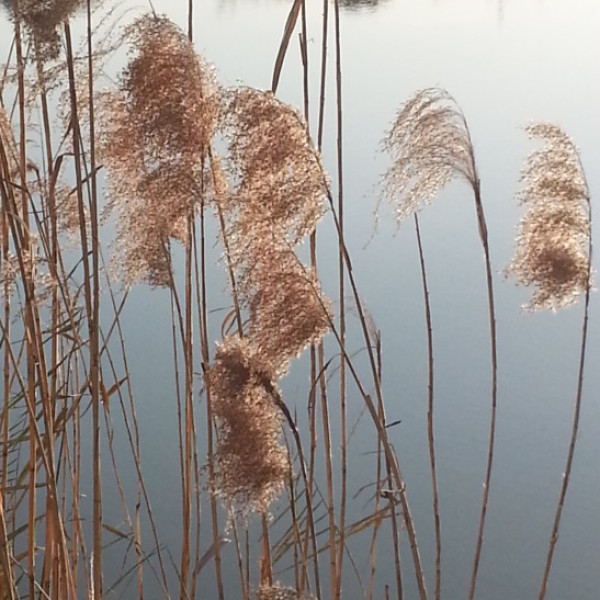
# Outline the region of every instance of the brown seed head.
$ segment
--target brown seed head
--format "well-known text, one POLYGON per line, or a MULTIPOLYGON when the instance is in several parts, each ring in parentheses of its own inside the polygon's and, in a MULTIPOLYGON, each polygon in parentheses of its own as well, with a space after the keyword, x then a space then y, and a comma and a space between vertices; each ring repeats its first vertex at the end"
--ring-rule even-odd
POLYGON ((589 245, 591 232, 589 191, 576 147, 568 136, 557 126, 547 123, 535 123, 526 128, 530 136, 546 142, 529 156, 521 176, 522 187, 519 197, 526 210, 519 226, 514 256, 506 271, 514 276, 518 285, 534 286, 535 290, 527 307, 532 310, 545 309, 557 310, 574 303, 579 295, 591 286, 590 257, 589 245))
POLYGON ((224 207, 225 211, 235 215, 235 235, 240 238, 256 237, 255 228, 263 228, 266 222, 286 233, 291 244, 295 245, 305 236, 312 232, 325 210, 326 180, 317 154, 308 137, 305 123, 296 110, 276 99, 271 93, 243 87, 230 93, 225 120, 225 129, 229 138, 230 168, 235 184, 235 194, 230 195, 224 207))
POLYGON ((207 383, 210 387, 214 413, 218 424, 218 441, 216 453, 217 470, 216 475, 218 493, 235 504, 242 513, 253 511, 264 512, 281 491, 289 467, 286 450, 280 443, 281 415, 273 400, 272 390, 276 389, 271 375, 263 364, 250 340, 231 337, 218 346, 214 363, 207 375, 207 383))
POLYGON ((22 18, 40 53, 40 57, 45 60, 57 59, 60 52, 60 36, 58 31, 64 22, 79 8, 84 5, 83 0, 20 0, 19 6, 22 18))
POLYGON ((102 94, 98 103, 103 126, 100 154, 107 167, 110 207, 119 211, 117 255, 121 256, 121 266, 128 284, 138 281, 156 285, 169 285, 170 277, 167 250, 170 238, 183 240, 186 220, 198 210, 204 187, 204 163, 221 107, 221 96, 212 71, 196 54, 186 35, 167 19, 150 15, 140 18, 126 30, 126 38, 131 44, 131 58, 121 77, 119 92, 102 94))
POLYGON ((305 267, 290 248, 265 236, 258 240, 251 256, 257 257, 242 275, 240 291, 249 309, 249 326, 248 335, 255 345, 263 361, 280 377, 285 374, 292 359, 297 357, 312 343, 316 343, 329 331, 331 314, 329 302, 322 296, 318 279, 313 271, 305 267))

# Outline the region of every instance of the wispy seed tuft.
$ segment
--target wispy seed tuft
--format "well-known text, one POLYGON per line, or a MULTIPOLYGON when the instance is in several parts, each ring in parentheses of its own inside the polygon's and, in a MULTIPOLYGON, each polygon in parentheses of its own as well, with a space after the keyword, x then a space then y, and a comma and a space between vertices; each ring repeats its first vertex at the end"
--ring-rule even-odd
POLYGON ((478 185, 473 149, 468 128, 464 116, 452 96, 445 89, 429 88, 418 92, 401 107, 392 126, 383 141, 384 148, 391 156, 394 162, 383 178, 383 196, 396 207, 396 216, 399 223, 423 208, 455 177, 462 177, 474 188, 478 185))
POLYGON ((519 194, 520 203, 527 209, 520 222, 513 259, 506 269, 507 274, 513 275, 518 285, 531 286, 535 288, 527 308, 531 310, 548 309, 555 311, 572 304, 591 286, 590 257, 590 195, 578 151, 571 139, 558 126, 548 123, 533 123, 526 128, 530 138, 542 140, 545 144, 531 153, 521 174, 522 189, 519 194))

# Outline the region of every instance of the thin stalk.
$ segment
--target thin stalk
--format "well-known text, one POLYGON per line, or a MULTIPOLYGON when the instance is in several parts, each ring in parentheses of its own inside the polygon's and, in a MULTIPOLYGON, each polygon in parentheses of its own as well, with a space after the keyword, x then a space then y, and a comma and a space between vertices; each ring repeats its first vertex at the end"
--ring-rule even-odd
MULTIPOLYGON (((93 482, 94 528, 95 554, 101 550, 102 506, 102 489, 100 457, 100 354, 99 345, 100 323, 99 319, 100 303, 100 291, 99 272, 100 266, 99 253, 98 206, 96 157, 95 140, 95 114, 94 103, 93 58, 91 9, 90 0, 87 0, 87 32, 88 74, 90 155, 90 169, 91 193, 89 201, 91 236, 92 272, 92 319, 90 325, 90 375, 93 429, 93 448, 94 456, 98 458, 94 465, 93 482)), ((102 598, 102 562, 97 566, 95 557, 95 570, 93 574, 94 587, 102 598)))
POLYGON ((469 592, 469 600, 473 600, 475 593, 476 582, 481 553, 489 496, 494 453, 497 409, 497 345, 496 320, 494 302, 493 281, 488 242, 487 226, 480 194, 480 183, 476 173, 475 165, 473 159, 473 172, 475 176, 473 187, 479 233, 484 253, 488 302, 492 377, 491 388, 491 413, 490 417, 488 451, 478 534, 469 592))
POLYGON ((588 284, 586 288, 584 306, 577 384, 572 427, 565 469, 551 533, 544 571, 538 599, 542 600, 545 598, 555 547, 558 540, 558 531, 571 474, 579 426, 583 387, 583 382, 586 356, 589 313, 589 304, 591 287, 590 283, 592 270, 592 238, 591 227, 592 219, 591 214, 592 210, 589 197, 587 200, 590 229, 588 241, 588 255, 587 278, 588 284))
MULTIPOLYGON (((25 88, 24 83, 24 64, 22 52, 20 12, 20 5, 19 0, 13 0, 16 54, 18 74, 18 94, 20 125, 19 132, 21 188, 22 192, 21 204, 23 219, 24 240, 29 250, 29 233, 26 188, 25 184, 26 162, 25 112, 24 101, 25 88)), ((29 435, 30 445, 28 494, 29 498, 28 508, 27 543, 27 552, 29 588, 29 596, 30 600, 34 599, 35 539, 35 505, 36 483, 36 456, 35 437, 33 433, 34 422, 29 423, 29 435)), ((28 382, 31 378, 32 373, 31 348, 30 335, 26 335, 27 343, 27 366, 28 382)), ((22 270, 26 295, 29 288, 29 282, 25 276, 26 271, 22 270)), ((36 393, 29 384, 29 389, 24 393, 30 395, 29 401, 32 401, 31 395, 36 393)), ((11 181, 9 169, 5 167, 4 171, 7 182, 11 181)))
MULTIPOLYGON (((132 416, 133 432, 126 414, 124 403, 121 401, 125 426, 135 466, 137 479, 137 491, 138 499, 136 503, 136 550, 141 548, 141 535, 139 531, 139 512, 142 496, 145 503, 156 549, 160 570, 161 577, 160 584, 166 599, 170 599, 165 568, 156 525, 141 470, 141 457, 139 431, 134 402, 123 332, 121 325, 120 314, 126 299, 126 295, 123 299, 121 305, 117 307, 111 283, 107 275, 107 285, 115 318, 115 325, 117 329, 128 392, 129 402, 129 408, 132 416)), ((138 587, 141 583, 142 573, 142 566, 139 564, 138 579, 138 587)), ((118 392, 121 399, 120 385, 118 392)))
MULTIPOLYGON (((366 391, 349 355, 343 345, 334 323, 330 319, 330 327, 343 354, 350 373, 364 402, 372 420, 382 440, 384 451, 395 485, 394 493, 398 494, 402 508, 404 522, 409 540, 417 582, 420 600, 427 600, 427 594, 424 575, 419 552, 416 533, 406 493, 406 488, 397 459, 389 441, 386 429, 379 416, 372 398, 366 391)), ((346 245, 342 243, 346 271, 357 310, 359 321, 364 338, 374 383, 377 402, 383 404, 383 396, 380 383, 377 374, 377 367, 366 317, 361 302, 353 272, 352 266, 346 245)), ((335 226, 339 236, 339 224, 331 192, 327 188, 327 195, 335 226)))
MULTIPOLYGON (((0 474, 0 492, 2 496, 6 493, 8 478, 9 445, 10 433, 10 422, 11 384, 10 369, 11 321, 10 282, 6 277, 3 283, 3 330, 2 334, 4 347, 3 358, 3 408, 1 420, 2 436, 2 468, 0 474)), ((4 186, 0 186, 0 226, 2 245, 0 249, 0 270, 4 267, 3 261, 8 260, 9 244, 8 199, 4 193, 4 186)), ((1 137, 0 146, 3 150, 1 137)), ((6 502, 6 497, 2 498, 6 502)))
POLYGON ((9 541, 8 532, 6 525, 4 505, 2 494, 0 494, 0 578, 3 584, 3 590, 6 600, 16 600, 17 597, 13 578, 12 563, 13 558, 9 541))
MULTIPOLYGON (((315 583, 315 589, 317 598, 321 598, 321 588, 319 571, 318 566, 318 550, 316 544, 316 536, 314 516, 312 501, 308 484, 308 477, 302 443, 298 429, 290 412, 287 406, 283 401, 278 391, 274 388, 269 380, 266 377, 261 383, 265 389, 270 395, 283 414, 294 438, 297 448, 299 462, 305 490, 305 498, 307 509, 308 529, 307 536, 309 536, 313 544, 312 550, 315 567, 314 571, 315 583)), ((303 591, 306 581, 301 579, 300 591, 303 591)))
POLYGON ((192 239, 193 217, 188 216, 185 250, 185 297, 184 301, 185 327, 182 340, 183 346, 185 386, 184 397, 184 469, 182 476, 184 483, 184 490, 182 524, 183 530, 180 572, 181 590, 180 599, 184 600, 188 598, 188 584, 190 564, 190 542, 192 499, 192 455, 194 442, 192 434, 193 424, 193 354, 192 321, 192 239))
MULTIPOLYGON (((213 539, 215 546, 215 555, 214 559, 217 588, 219 600, 225 599, 222 576, 221 559, 218 542, 219 538, 219 530, 217 506, 214 494, 215 487, 214 440, 214 433, 213 429, 214 415, 212 405, 212 396, 210 386, 205 387, 207 426, 207 445, 211 516, 213 533, 213 539)), ((206 259, 205 208, 204 199, 202 196, 200 211, 200 242, 201 288, 201 303, 200 307, 201 315, 200 329, 201 353, 204 370, 208 369, 210 362, 210 355, 208 341, 208 314, 206 292, 206 259)))
POLYGON ((345 246, 344 229, 343 153, 342 84, 341 55, 340 18, 339 0, 335 0, 334 6, 336 63, 336 96, 337 130, 337 172, 338 194, 338 228, 339 242, 338 251, 339 289, 339 331, 341 347, 343 351, 340 360, 340 418, 341 440, 341 469, 339 525, 340 536, 338 550, 336 583, 335 587, 334 600, 339 600, 341 593, 341 585, 343 565, 347 500, 347 447, 346 374, 345 355, 346 331, 345 300, 345 275, 344 250, 345 246))
POLYGON ((261 568, 260 580, 261 586, 264 585, 270 587, 273 585, 273 577, 271 553, 268 522, 267 515, 263 512, 261 515, 262 539, 262 545, 261 568))
MULTIPOLYGON (((329 546, 331 586, 332 599, 337 596, 337 586, 338 564, 336 540, 336 531, 333 483, 332 456, 329 409, 327 394, 321 392, 321 407, 324 450, 325 454, 325 463, 327 490, 327 505, 329 546)), ((340 530, 340 539, 342 534, 340 530)))
MULTIPOLYGON (((173 355, 174 379, 178 428, 178 448, 180 473, 182 524, 182 531, 186 521, 185 521, 187 489, 187 484, 185 476, 185 444, 184 440, 185 436, 184 432, 185 420, 185 398, 182 400, 180 385, 180 373, 177 337, 177 324, 179 324, 180 335, 184 336, 184 328, 179 298, 177 293, 170 263, 169 266, 171 281, 170 292, 171 316, 171 340, 173 355)), ((180 579, 180 594, 184 589, 181 577, 180 579)), ((182 546, 181 560, 183 560, 183 541, 182 546)), ((182 566, 180 562, 180 571, 182 566)))
MULTIPOLYGON (((323 379, 320 379, 320 390, 322 423, 324 443, 327 495, 327 504, 331 598, 338 598, 338 576, 335 511, 330 423, 328 400, 326 390, 323 379)), ((309 86, 307 34, 306 9, 306 2, 302 0, 301 7, 301 17, 302 31, 300 37, 300 47, 303 69, 304 117, 308 129, 310 124, 309 101, 309 86)), ((315 403, 312 402, 312 419, 310 464, 308 481, 311 501, 314 483, 314 473, 316 453, 315 403)), ((315 344, 310 347, 310 371, 311 391, 316 389, 317 359, 315 344)), ((317 268, 316 251, 316 232, 312 232, 310 238, 310 254, 311 266, 316 272, 317 268)), ((319 349, 320 369, 323 365, 322 343, 320 342, 316 345, 319 349)), ((318 560, 313 550, 314 569, 318 570, 318 560)), ((322 113, 323 107, 320 107, 320 119, 322 122, 322 113)), ((321 96, 323 99, 324 92, 321 88, 321 96)), ((324 68, 320 76, 324 77, 324 68)), ((317 542, 312 539, 313 545, 317 542)))
MULTIPOLYGON (((20 151, 19 160, 21 197, 22 231, 23 235, 21 248, 26 250, 31 257, 31 252, 26 179, 27 168, 26 139, 25 96, 24 71, 25 67, 22 49, 20 0, 13 0, 16 54, 18 75, 19 131, 19 147, 20 151)), ((35 561, 36 533, 35 529, 37 474, 36 466, 37 448, 36 438, 33 431, 36 429, 35 412, 30 416, 29 431, 29 475, 28 490, 27 553, 29 588, 29 599, 33 600, 35 592, 35 561)), ((34 288, 31 264, 22 265, 21 271, 23 278, 23 284, 26 297, 25 318, 25 326, 27 357, 27 386, 26 395, 28 403, 32 406, 35 401, 35 371, 33 342, 34 330, 32 312, 33 308, 30 302, 33 298, 34 288)), ((9 169, 4 170, 10 178, 9 169)))
POLYGON ((415 212, 414 217, 415 230, 417 241, 425 309, 426 328, 427 332, 428 366, 428 400, 427 423, 432 489, 435 538, 435 585, 434 596, 435 600, 440 600, 441 594, 441 530, 439 504, 439 498, 434 437, 434 367, 433 344, 433 333, 431 308, 428 284, 418 216, 415 212))
MULTIPOLYGON (((187 217, 185 248, 185 278, 184 282, 185 292, 185 330, 182 334, 185 384, 184 399, 185 414, 184 421, 185 440, 184 449, 184 470, 182 474, 184 481, 184 492, 182 518, 182 544, 180 570, 181 600, 186 600, 189 596, 188 590, 190 563, 191 559, 190 548, 191 516, 192 512, 192 461, 195 443, 194 437, 193 384, 193 326, 192 313, 193 305, 192 282, 193 261, 192 244, 194 224, 193 207, 190 206, 187 217)), ((193 2, 190 0, 188 7, 188 39, 192 44, 193 38, 193 2)))
MULTIPOLYGON (((311 370, 311 396, 312 400, 309 404, 309 410, 311 441, 309 471, 309 481, 312 498, 312 488, 314 480, 315 462, 317 443, 316 414, 316 367, 315 358, 318 359, 319 379, 319 389, 323 418, 323 432, 327 431, 325 457, 328 470, 331 471, 331 445, 329 433, 329 422, 324 412, 328 412, 327 383, 323 375, 325 368, 325 358, 323 348, 323 341, 319 340, 316 347, 316 357, 314 344, 310 347, 311 370)), ((328 0, 323 0, 323 15, 321 49, 321 66, 319 90, 319 109, 317 131, 317 148, 320 153, 323 143, 323 127, 325 111, 325 89, 327 78, 327 44, 329 5, 328 0)), ((337 579, 337 560, 335 554, 335 543, 331 536, 335 536, 335 524, 333 512, 333 490, 329 491, 332 483, 328 481, 327 492, 330 511, 329 518, 330 542, 330 562, 332 595, 335 596, 335 583, 337 579)), ((313 270, 317 274, 317 232, 313 231, 310 235, 310 263, 313 270)), ((308 109, 305 115, 305 122, 309 124, 308 109)), ((304 79, 308 78, 307 72, 304 79)))
MULTIPOLYGON (((93 561, 92 576, 94 593, 101 598, 103 581, 102 556, 102 494, 100 444, 100 403, 99 384, 100 374, 99 351, 99 271, 97 213, 97 206, 94 158, 92 158, 92 193, 90 197, 90 220, 92 232, 92 268, 90 269, 88 254, 89 248, 86 221, 83 202, 83 182, 80 163, 82 156, 80 145, 80 137, 73 55, 69 22, 64 23, 70 96, 71 122, 73 134, 73 144, 74 162, 76 175, 82 257, 84 273, 84 292, 88 322, 89 338, 90 371, 89 380, 92 409, 92 439, 93 507, 93 561)), ((92 111, 90 130, 92 143, 91 152, 94 156, 93 117, 92 111)), ((93 91, 92 76, 89 72, 88 83, 93 91)), ((90 107, 93 112, 93 103, 90 97, 90 107)))

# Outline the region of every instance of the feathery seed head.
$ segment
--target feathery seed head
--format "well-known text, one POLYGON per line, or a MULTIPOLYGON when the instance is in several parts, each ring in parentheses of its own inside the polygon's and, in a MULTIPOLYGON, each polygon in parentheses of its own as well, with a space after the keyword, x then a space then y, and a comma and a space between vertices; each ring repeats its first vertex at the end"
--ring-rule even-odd
POLYGON ((127 283, 144 282, 154 285, 169 285, 171 280, 167 250, 170 238, 183 241, 186 219, 194 215, 199 206, 204 186, 204 163, 221 108, 221 96, 212 70, 195 53, 192 45, 182 31, 166 18, 149 15, 139 19, 128 28, 125 37, 131 44, 130 60, 122 75, 120 91, 112 93, 107 92, 98 97, 99 111, 103 125, 99 153, 107 167, 110 207, 119 211, 117 253, 122 257, 122 266, 127 283))
POLYGON ((171 159, 191 159, 193 163, 200 149, 203 153, 212 137, 219 111, 217 87, 212 70, 199 58, 185 34, 167 18, 148 15, 138 20, 127 29, 126 36, 132 47, 132 56, 122 76, 122 90, 127 94, 127 111, 129 118, 134 120, 138 135, 142 137, 146 164, 152 166, 153 162, 171 159))
POLYGON ((216 482, 218 493, 235 504, 242 513, 253 511, 266 512, 270 503, 281 492, 288 469, 288 458, 285 448, 280 444, 281 417, 273 399, 272 391, 276 389, 271 374, 262 362, 250 340, 231 337, 218 346, 214 363, 207 375, 207 382, 211 389, 213 407, 219 433, 216 454, 216 482))
POLYGON ((513 259, 505 271, 514 276, 518 285, 532 286, 536 288, 528 305, 528 309, 535 310, 547 308, 555 311, 576 302, 578 295, 591 287, 590 250, 591 229, 589 192, 577 149, 570 138, 557 126, 549 123, 534 123, 527 127, 529 137, 543 140, 544 145, 533 152, 528 158, 521 176, 522 188, 518 197, 527 210, 520 222, 513 259))
POLYGON ((230 169, 236 184, 236 192, 223 207, 226 212, 233 212, 236 216, 236 230, 239 237, 255 237, 254 228, 263 226, 265 222, 271 223, 287 233, 290 242, 294 245, 313 230, 325 211, 326 180, 317 154, 308 137, 305 123, 296 110, 276 99, 272 93, 242 87, 230 93, 224 126, 229 139, 230 169))
POLYGON ((21 16, 39 51, 42 59, 51 60, 58 58, 60 51, 60 37, 57 30, 77 9, 83 5, 83 0, 21 0, 19 4, 21 16))
POLYGON ((383 146, 391 155, 394 162, 383 178, 383 196, 395 205, 398 223, 422 209, 455 176, 463 177, 472 187, 478 186, 473 150, 467 125, 463 114, 450 94, 443 89, 429 88, 418 92, 404 104, 397 114, 396 119, 383 141, 383 146))
POLYGON ((248 336, 255 344, 262 360, 279 376, 285 374, 292 359, 298 357, 309 344, 318 342, 329 331, 331 314, 328 301, 322 296, 318 280, 314 272, 304 266, 289 247, 266 242, 253 255, 258 259, 247 271, 243 280, 242 294, 249 308, 249 327, 248 336))

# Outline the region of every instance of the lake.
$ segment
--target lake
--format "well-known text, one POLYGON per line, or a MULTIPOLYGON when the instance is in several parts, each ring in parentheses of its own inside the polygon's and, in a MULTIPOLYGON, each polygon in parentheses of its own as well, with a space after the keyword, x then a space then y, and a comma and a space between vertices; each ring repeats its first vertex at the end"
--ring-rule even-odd
MULTIPOLYGON (((345 1, 340 12, 343 125, 343 177, 345 238, 361 298, 382 338, 382 387, 388 421, 401 421, 387 430, 402 470, 430 595, 433 599, 435 552, 427 431, 427 343, 421 277, 415 233, 410 220, 397 227, 392 206, 378 202, 381 177, 390 164, 380 144, 399 107, 417 90, 435 85, 452 93, 468 122, 481 182, 496 295, 498 338, 498 407, 495 455, 476 597, 485 600, 537 598, 568 448, 577 379, 583 302, 556 313, 523 311, 531 291, 517 287, 503 272, 512 256, 517 225, 522 213, 516 198, 521 167, 533 146, 523 129, 531 120, 557 123, 578 146, 594 204, 600 193, 600 40, 600 8, 590 0, 501 0, 345 1)), ((471 191, 462 181, 453 181, 419 216, 428 274, 434 338, 435 390, 435 431, 442 539, 442 599, 468 597, 486 464, 490 410, 489 334, 484 264, 471 191)), ((168 291, 137 285, 132 288, 121 316, 140 434, 142 469, 165 556, 172 596, 176 597, 181 533, 181 507, 177 417, 172 352, 171 298, 168 291)), ((546 598, 558 600, 597 598, 600 587, 600 403, 600 342, 598 294, 591 294, 587 358, 577 447, 546 598)), ((278 0, 205 0, 194 5, 194 46, 214 66, 221 85, 268 88, 291 3, 278 0)), ((348 524, 373 512, 377 435, 359 392, 348 378, 348 524)), ((221 322, 230 303, 216 220, 210 217, 207 228, 209 344, 221 340, 221 322)), ((317 131, 323 3, 311 1, 306 3, 310 128, 317 131)), ((371 530, 348 537, 342 582, 343 599, 363 598, 358 577, 368 589, 371 530)), ((331 4, 323 160, 337 195, 335 51, 333 32, 333 8, 331 4)), ((297 418, 302 442, 308 445, 309 360, 306 351, 280 383, 286 404, 297 418)), ((337 237, 331 214, 326 214, 317 231, 320 279, 335 313, 339 310, 337 237)), ((282 70, 277 97, 299 108, 303 108, 302 65, 296 27, 282 70)), ((328 358, 333 462, 339 467, 340 451, 338 349, 331 335, 324 341, 328 358)), ((374 393, 356 309, 347 286, 347 347, 370 394, 374 393)), ((384 599, 386 584, 395 598, 394 560, 387 522, 380 533, 373 598, 384 599)), ((115 449, 128 500, 135 501, 135 474, 121 417, 114 413, 115 449)), ((117 529, 124 518, 103 435, 104 521, 117 529)), ((106 590, 133 559, 123 542, 104 550, 106 590)), ((222 549, 226 599, 242 598, 233 542, 222 549)), ((419 597, 405 531, 400 532, 405 599, 419 597)), ((154 9, 186 28, 187 1, 153 0, 154 9)), ((205 398, 200 375, 194 378, 201 463, 205 457, 205 398)), ((260 518, 250 516, 252 585, 258 584, 260 550, 260 518)), ((197 598, 218 598, 212 561, 200 572, 197 598)), ((0 56, 8 58, 13 30, 5 10, 0 12, 0 56)), ((201 551, 211 547, 210 508, 203 488, 201 551)), ((123 24, 147 8, 145 3, 124 0, 116 13, 123 24)), ((289 554, 273 567, 280 582, 293 586, 294 575, 289 554)), ((134 571, 105 597, 136 597, 134 571)), ((146 569, 145 598, 164 597, 149 567, 157 564, 152 555, 146 569)), ((82 511, 91 511, 91 474, 82 473, 82 511)), ((328 551, 321 553, 323 598, 329 598, 328 551)), ((288 512, 272 524, 272 541, 288 529, 288 512)), ((113 77, 125 63, 120 50, 107 65, 113 77)), ((183 251, 175 250, 177 278, 183 274, 183 251)), ((317 478, 325 495, 325 466, 317 464, 317 478)), ((287 504, 286 498, 270 507, 274 518, 287 504)), ((222 535, 232 536, 221 512, 222 535)), ((339 502, 339 473, 335 473, 336 507, 339 502)), ((83 34, 84 22, 78 17, 73 28, 83 34)), ((101 313, 110 324, 109 301, 101 313)), ((322 453, 323 435, 319 428, 318 443, 322 453)), ((154 546, 148 534, 146 552, 154 546)))

